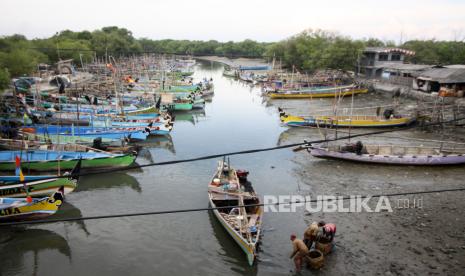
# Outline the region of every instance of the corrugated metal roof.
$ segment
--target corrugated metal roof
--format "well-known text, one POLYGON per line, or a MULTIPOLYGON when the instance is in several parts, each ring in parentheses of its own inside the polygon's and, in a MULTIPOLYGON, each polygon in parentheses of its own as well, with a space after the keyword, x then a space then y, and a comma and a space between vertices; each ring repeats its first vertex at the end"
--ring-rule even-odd
POLYGON ((446 65, 442 67, 451 68, 465 68, 465 65, 463 64, 456 64, 452 65, 446 65))
POLYGON ((390 70, 407 71, 411 72, 425 70, 433 67, 433 65, 417 64, 412 64, 396 62, 379 62, 378 61, 377 66, 390 70))
POLYGON ((364 51, 365 52, 385 53, 389 53, 396 52, 402 53, 406 55, 415 55, 415 52, 413 51, 408 50, 399 48, 378 47, 366 47, 364 51))
POLYGON ((448 83, 465 83, 465 68, 432 68, 420 73, 417 78, 422 78, 447 84, 448 83))

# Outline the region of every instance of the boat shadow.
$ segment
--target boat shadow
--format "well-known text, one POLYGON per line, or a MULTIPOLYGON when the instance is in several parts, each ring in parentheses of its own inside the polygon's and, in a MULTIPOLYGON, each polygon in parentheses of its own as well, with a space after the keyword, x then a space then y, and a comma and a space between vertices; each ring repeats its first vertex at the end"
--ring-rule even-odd
MULTIPOLYGON (((61 207, 59 209, 56 214, 47 218, 52 220, 56 219, 77 218, 82 218, 83 216, 81 210, 72 204, 68 202, 65 201, 61 207)), ((67 226, 70 224, 76 224, 87 236, 91 235, 87 228, 84 221, 82 220, 75 220, 77 221, 72 221, 64 223, 65 227, 65 231, 67 231, 67 226)))
POLYGON ((176 154, 176 152, 174 144, 171 135, 168 135, 164 136, 150 136, 144 141, 139 142, 136 144, 142 146, 142 150, 139 152, 138 157, 142 157, 146 159, 151 162, 153 162, 153 158, 150 153, 151 152, 145 149, 150 148, 158 148, 165 149, 174 154, 176 154))
POLYGON ((175 117, 175 122, 189 122, 194 125, 200 121, 201 119, 205 119, 206 118, 206 114, 204 109, 196 109, 198 110, 180 111, 174 111, 173 114, 175 117))
POLYGON ((114 172, 110 174, 101 174, 86 176, 82 176, 79 181, 77 188, 74 192, 90 191, 107 189, 120 188, 128 187, 141 194, 142 190, 140 184, 134 176, 121 172, 114 172))
POLYGON ((230 269, 236 273, 240 273, 242 275, 258 275, 258 268, 256 264, 250 266, 244 253, 241 249, 227 232, 216 218, 212 211, 208 211, 209 219, 211 223, 213 229, 214 235, 224 252, 217 252, 223 258, 225 262, 230 263, 231 265, 230 269))
POLYGON ((2 236, 0 240, 0 259, 2 260, 2 264, 0 267, 0 275, 8 274, 19 269, 23 268, 28 265, 30 256, 28 253, 32 253, 33 257, 33 270, 32 275, 37 275, 37 271, 39 266, 39 253, 45 251, 56 250, 68 258, 71 263, 72 255, 71 249, 66 239, 58 233, 49 230, 20 227, 4 227, 2 230, 2 236))

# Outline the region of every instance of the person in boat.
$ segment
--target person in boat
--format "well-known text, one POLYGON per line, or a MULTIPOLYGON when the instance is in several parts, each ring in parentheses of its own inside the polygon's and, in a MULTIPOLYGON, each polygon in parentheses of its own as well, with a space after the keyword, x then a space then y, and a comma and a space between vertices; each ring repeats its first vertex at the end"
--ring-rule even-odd
POLYGON ((291 234, 290 239, 292 243, 293 247, 293 251, 290 257, 291 259, 293 258, 295 266, 296 272, 300 272, 301 270, 302 265, 303 261, 308 254, 309 250, 308 248, 303 241, 297 238, 295 234, 291 234))
POLYGON ((368 153, 366 149, 361 141, 357 141, 356 143, 349 143, 341 147, 341 151, 343 152, 347 152, 356 153, 357 155, 366 154, 368 153))
POLYGON ((326 223, 323 221, 318 222, 320 223, 313 222, 307 229, 304 233, 304 242, 308 248, 310 248, 314 245, 312 244, 318 242, 325 243, 331 243, 333 242, 336 231, 336 225, 332 223, 326 223))

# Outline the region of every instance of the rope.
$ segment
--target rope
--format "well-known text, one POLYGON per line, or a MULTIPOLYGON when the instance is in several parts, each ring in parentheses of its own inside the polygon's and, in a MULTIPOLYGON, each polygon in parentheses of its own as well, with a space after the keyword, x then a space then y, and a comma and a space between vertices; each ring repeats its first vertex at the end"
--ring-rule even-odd
MULTIPOLYGON (((137 165, 120 168, 116 168, 112 169, 74 174, 71 176, 77 177, 103 174, 131 170, 141 168, 156 166, 172 165, 175 164, 199 161, 220 158, 226 156, 230 156, 262 152, 282 149, 312 144, 313 143, 321 143, 342 140, 353 138, 401 131, 411 129, 417 127, 414 125, 409 125, 401 128, 377 131, 352 135, 341 136, 336 138, 318 140, 306 141, 300 143, 296 143, 272 147, 239 151, 224 153, 210 155, 192 158, 161 162, 157 162, 141 165, 137 165)), ((442 122, 424 124, 423 126, 441 125, 447 123, 463 120, 465 120, 465 117, 442 122)), ((61 175, 40 179, 43 180, 47 180, 59 178, 70 178, 71 175, 61 175)), ((26 180, 17 182, 10 184, 17 184, 33 182, 35 180, 26 180)))
MULTIPOLYGON (((137 213, 130 213, 110 215, 106 215, 82 217, 75 217, 59 219, 52 219, 29 221, 0 223, 0 227, 18 225, 27 225, 53 223, 63 222, 78 221, 102 219, 140 216, 155 215, 168 214, 183 213, 218 210, 219 209, 224 209, 224 207, 208 207, 206 208, 194 208, 173 210, 141 212, 137 213)), ((392 197, 412 195, 451 192, 465 191, 465 187, 463 188, 454 188, 434 190, 426 191, 406 192, 386 194, 378 194, 361 196, 362 200, 364 198, 392 197)), ((269 206, 290 205, 299 203, 314 203, 320 201, 324 201, 327 199, 313 199, 315 200, 293 201, 289 202, 265 203, 230 206, 227 208, 234 208, 255 207, 262 206, 260 207, 269 206)), ((342 196, 337 198, 337 200, 350 200, 352 196, 342 196)))

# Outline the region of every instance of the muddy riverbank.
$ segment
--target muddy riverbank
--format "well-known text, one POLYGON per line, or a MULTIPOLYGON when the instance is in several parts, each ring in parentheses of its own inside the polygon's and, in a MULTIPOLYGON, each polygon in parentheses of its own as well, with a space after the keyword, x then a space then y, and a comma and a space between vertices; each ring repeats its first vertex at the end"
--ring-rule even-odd
MULTIPOLYGON (((250 267, 244 254, 210 212, 196 212, 58 223, 2 229, 0 243, 0 275, 53 275, 64 271, 72 275, 293 275, 293 262, 288 258, 292 248, 288 235, 294 232, 301 236, 309 222, 323 220, 337 224, 336 251, 329 256, 319 275, 388 275, 463 274, 465 251, 465 224, 462 212, 464 208, 463 193, 457 192, 410 197, 422 200, 422 208, 397 209, 396 198, 392 199, 393 212, 369 213, 309 213, 302 207, 293 212, 276 213, 268 212, 263 215, 263 233, 257 265, 250 267)), ((261 88, 222 76, 223 65, 215 62, 200 62, 195 69, 194 79, 213 78, 215 86, 215 95, 206 105, 205 112, 177 114, 176 123, 169 139, 147 141, 137 159, 138 164, 192 158, 206 155, 269 147, 321 138, 324 133, 316 129, 289 129, 280 125, 277 106, 303 114, 311 111, 332 108, 333 99, 309 100, 284 100, 268 101, 261 94, 261 88)), ((360 164, 321 160, 312 157, 305 151, 295 152, 285 149, 252 154, 230 156, 234 168, 250 170, 249 180, 260 196, 299 195, 359 195, 393 193, 457 187, 463 186, 463 166, 426 168, 421 167, 372 166, 360 164)), ((58 214, 61 218, 208 207, 207 187, 216 168, 216 160, 205 160, 166 166, 146 167, 130 171, 106 175, 104 179, 90 176, 80 183, 76 191, 66 196, 66 204, 58 214)), ((442 137, 435 131, 408 130, 362 140, 389 143, 413 143, 405 138, 430 139, 442 137)), ((392 98, 377 94, 367 94, 354 97, 354 106, 374 106, 391 104, 392 98)), ((443 138, 452 140, 465 136, 455 131, 443 138)), ((402 111, 408 111, 414 102, 406 99, 402 104, 402 111)), ((340 102, 342 108, 351 107, 351 97, 340 102)), ((314 275, 314 271, 304 270, 301 275, 314 275)))

